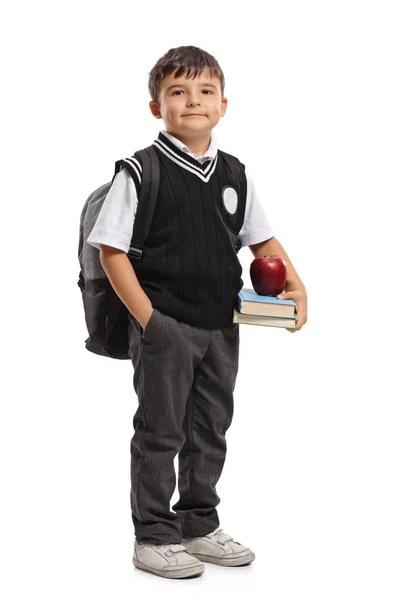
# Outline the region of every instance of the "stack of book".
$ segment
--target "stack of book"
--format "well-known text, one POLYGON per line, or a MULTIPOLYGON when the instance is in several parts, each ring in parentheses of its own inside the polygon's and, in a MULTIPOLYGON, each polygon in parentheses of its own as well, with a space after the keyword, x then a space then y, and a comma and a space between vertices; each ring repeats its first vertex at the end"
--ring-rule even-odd
POLYGON ((274 296, 266 296, 256 293, 253 289, 247 288, 242 288, 238 295, 234 309, 233 320, 234 323, 243 323, 247 324, 268 326, 290 328, 296 328, 296 322, 298 317, 295 311, 296 305, 294 301, 290 299, 279 299, 274 296))

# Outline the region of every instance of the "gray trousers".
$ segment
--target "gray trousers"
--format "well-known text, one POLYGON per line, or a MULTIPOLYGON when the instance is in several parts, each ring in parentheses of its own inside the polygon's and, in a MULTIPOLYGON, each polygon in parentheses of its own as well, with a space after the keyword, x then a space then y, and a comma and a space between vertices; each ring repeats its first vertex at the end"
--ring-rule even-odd
POLYGON ((231 423, 233 415, 233 394, 238 368, 239 346, 239 325, 215 330, 199 328, 179 321, 155 308, 145 330, 129 312, 129 352, 134 368, 133 384, 138 398, 138 407, 133 418, 134 433, 131 443, 131 508, 136 540, 143 543, 181 543, 182 538, 207 535, 220 525, 216 508, 220 500, 215 489, 226 458, 226 432, 231 423), (178 486, 180 498, 170 511, 170 501, 176 486, 174 459, 177 454, 179 467, 178 486))

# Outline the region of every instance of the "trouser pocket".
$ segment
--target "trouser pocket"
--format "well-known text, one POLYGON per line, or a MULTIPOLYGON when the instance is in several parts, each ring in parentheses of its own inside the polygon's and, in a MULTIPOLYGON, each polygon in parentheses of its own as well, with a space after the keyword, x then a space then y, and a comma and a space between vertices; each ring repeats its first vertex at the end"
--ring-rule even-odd
POLYGON ((149 341, 154 340, 154 333, 157 329, 157 324, 160 318, 161 314, 157 308, 153 308, 153 311, 145 328, 139 325, 140 327, 142 340, 149 341))

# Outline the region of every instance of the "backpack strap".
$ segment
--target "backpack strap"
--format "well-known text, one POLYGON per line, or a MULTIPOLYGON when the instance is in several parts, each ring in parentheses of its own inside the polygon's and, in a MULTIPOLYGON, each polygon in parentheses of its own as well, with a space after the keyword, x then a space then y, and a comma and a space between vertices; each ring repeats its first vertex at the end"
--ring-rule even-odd
MULTIPOLYGON (((127 255, 134 267, 140 262, 144 245, 149 231, 153 216, 158 193, 160 177, 160 171, 159 160, 154 147, 150 146, 136 152, 134 156, 140 158, 142 169, 141 183, 136 214, 131 242, 127 255)), ((121 315, 121 310, 125 315, 128 310, 114 291, 110 285, 108 289, 107 305, 108 309, 105 331, 105 340, 108 342, 121 315)), ((119 160, 116 164, 116 173, 119 168, 119 160)))
POLYGON ((153 146, 149 146, 136 152, 135 155, 139 157, 142 165, 142 171, 140 191, 130 247, 127 254, 134 267, 141 259, 144 245, 150 229, 157 199, 160 179, 160 172, 159 159, 153 146))

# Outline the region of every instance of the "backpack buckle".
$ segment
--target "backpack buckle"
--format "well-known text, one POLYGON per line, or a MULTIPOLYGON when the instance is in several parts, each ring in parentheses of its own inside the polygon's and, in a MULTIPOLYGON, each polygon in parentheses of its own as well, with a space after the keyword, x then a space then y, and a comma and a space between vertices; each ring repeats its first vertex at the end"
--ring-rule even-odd
POLYGON ((136 258, 137 259, 141 259, 143 251, 142 250, 142 249, 135 247, 130 247, 127 254, 132 257, 136 258))

